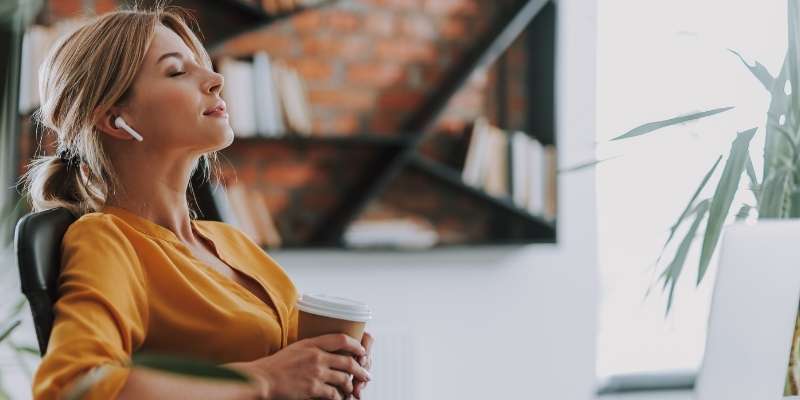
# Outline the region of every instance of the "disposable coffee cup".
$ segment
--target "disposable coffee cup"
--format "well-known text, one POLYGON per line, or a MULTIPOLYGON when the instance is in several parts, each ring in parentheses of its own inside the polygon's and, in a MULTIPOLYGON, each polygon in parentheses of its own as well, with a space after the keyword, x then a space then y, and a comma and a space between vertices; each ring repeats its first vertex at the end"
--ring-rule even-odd
MULTIPOLYGON (((299 317, 298 324, 298 340, 315 337, 328 334, 343 333, 361 342, 366 323, 373 317, 370 308, 364 303, 349 299, 321 294, 304 294, 298 298, 297 303, 299 317)), ((341 351, 336 354, 354 356, 347 352, 341 351)))
POLYGON ((344 333, 361 342, 366 323, 372 318, 372 312, 367 304, 349 299, 321 294, 304 294, 297 299, 297 307, 299 311, 298 330, 298 340, 334 333, 344 333))

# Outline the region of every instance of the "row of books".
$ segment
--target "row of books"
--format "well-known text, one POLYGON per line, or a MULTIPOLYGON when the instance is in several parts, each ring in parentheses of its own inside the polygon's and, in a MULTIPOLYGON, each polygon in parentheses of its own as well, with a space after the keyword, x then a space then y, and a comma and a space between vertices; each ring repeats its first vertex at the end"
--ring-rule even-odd
POLYGON ((387 204, 378 201, 371 204, 369 208, 355 221, 350 225, 343 235, 345 245, 350 248, 389 248, 415 250, 431 248, 439 243, 441 238, 437 230, 430 221, 420 216, 404 212, 387 204))
POLYGON ((23 36, 20 65, 19 103, 18 105, 20 113, 29 113, 40 105, 40 100, 38 76, 38 71, 46 56, 57 40, 78 27, 85 22, 85 18, 71 18, 60 20, 49 26, 37 25, 35 24, 27 28, 23 36))
POLYGON ((221 58, 216 65, 226 81, 222 91, 222 97, 226 101, 230 124, 236 135, 241 137, 264 136, 281 136, 289 132, 307 136, 311 134, 312 126, 310 107, 304 81, 295 70, 282 63, 272 62, 265 51, 254 53, 252 61, 240 60, 228 57, 221 58))
POLYGON ((464 182, 498 197, 510 197, 514 204, 532 213, 552 220, 556 217, 557 197, 557 163, 555 147, 544 144, 522 131, 507 132, 490 124, 484 117, 476 119, 471 132, 462 177, 464 182))
POLYGON ((279 248, 282 244, 282 238, 273 219, 263 195, 256 191, 248 189, 242 184, 237 183, 226 186, 216 186, 212 192, 215 203, 223 221, 234 226, 247 235, 257 244, 271 248, 279 248))

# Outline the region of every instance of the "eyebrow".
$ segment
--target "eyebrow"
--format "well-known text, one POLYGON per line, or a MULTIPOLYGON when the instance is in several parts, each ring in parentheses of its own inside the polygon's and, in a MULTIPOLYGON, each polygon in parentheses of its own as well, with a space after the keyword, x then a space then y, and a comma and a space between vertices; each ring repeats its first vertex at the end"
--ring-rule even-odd
MULTIPOLYGON (((174 57, 182 60, 183 59, 183 55, 181 53, 177 52, 170 52, 164 54, 160 56, 156 62, 156 64, 160 63, 163 60, 169 57, 174 57)), ((197 62, 196 58, 194 62, 197 62)))

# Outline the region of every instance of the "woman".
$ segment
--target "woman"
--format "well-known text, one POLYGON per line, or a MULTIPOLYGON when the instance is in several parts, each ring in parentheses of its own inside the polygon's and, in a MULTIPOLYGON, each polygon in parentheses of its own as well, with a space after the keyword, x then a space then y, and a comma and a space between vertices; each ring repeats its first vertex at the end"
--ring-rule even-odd
POLYGON ((42 104, 36 118, 58 135, 58 155, 35 159, 23 179, 35 211, 65 206, 81 217, 64 234, 56 316, 48 348, 33 380, 34 399, 57 399, 70 392, 81 377, 102 365, 105 372, 84 398, 159 399, 176 398, 199 399, 339 399, 360 394, 369 379, 371 336, 365 333, 362 344, 345 335, 328 335, 297 341, 296 288, 280 266, 242 233, 225 223, 195 220, 186 199, 190 178, 202 159, 213 167, 217 151, 231 144, 233 136, 220 94, 224 78, 213 71, 207 53, 187 25, 180 8, 161 8, 150 11, 122 10, 100 16, 58 42, 39 71, 42 104), (208 359, 248 375, 253 385, 233 384, 124 367, 134 350, 208 359))

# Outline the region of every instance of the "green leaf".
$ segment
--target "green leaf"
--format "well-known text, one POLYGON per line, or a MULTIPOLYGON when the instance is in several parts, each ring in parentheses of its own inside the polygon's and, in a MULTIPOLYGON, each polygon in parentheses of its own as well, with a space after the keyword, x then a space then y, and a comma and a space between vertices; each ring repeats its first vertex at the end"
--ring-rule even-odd
POLYGON ((771 91, 774 83, 774 78, 769 72, 764 65, 756 61, 754 66, 751 66, 744 58, 741 54, 734 50, 728 49, 731 53, 736 55, 741 61, 750 71, 761 83, 766 89, 766 90, 771 91))
POLYGON ((222 367, 208 361, 190 358, 164 355, 143 353, 134 355, 132 359, 132 365, 135 367, 144 367, 173 373, 198 377, 248 382, 249 378, 237 371, 227 368, 222 367))
POLYGON ((730 153, 710 205, 709 215, 702 247, 697 284, 702 281, 718 242, 724 222, 728 214, 741 177, 744 170, 749 150, 749 144, 758 128, 753 128, 743 132, 739 132, 732 144, 730 153))
POLYGON ((789 61, 790 55, 787 51, 780 73, 775 80, 771 90, 771 98, 765 128, 764 167, 762 182, 764 182, 771 176, 772 169, 780 164, 780 160, 790 156, 791 148, 785 143, 786 137, 779 131, 786 128, 781 127, 779 122, 780 115, 784 115, 787 123, 796 119, 790 117, 790 99, 784 91, 784 86, 789 74, 789 61))
POLYGON ((797 83, 800 83, 800 51, 797 41, 800 40, 800 28, 797 23, 800 19, 800 9, 796 1, 789 0, 788 3, 788 55, 787 60, 789 63, 789 80, 792 86, 791 96, 791 103, 793 106, 789 110, 797 121, 797 109, 800 104, 800 88, 797 83))
POLYGON ((722 158, 721 154, 712 166, 704 176, 700 184, 694 192, 684 210, 675 223, 671 226, 669 235, 657 259, 657 263, 660 261, 667 247, 673 238, 675 233, 680 225, 687 216, 691 214, 694 203, 717 168, 722 158))
POLYGON ((14 306, 11 311, 11 312, 10 316, 14 317, 20 314, 24 307, 27 302, 27 300, 23 295, 14 306))
POLYGON ((565 173, 574 172, 592 167, 603 162, 622 157, 619 155, 616 156, 610 157, 603 159, 598 160, 590 161, 561 169, 558 170, 558 173, 565 173))
POLYGON ((666 274, 662 274, 665 283, 670 285, 666 310, 668 315, 672 305, 675 287, 679 277, 682 272, 689 250, 698 230, 699 226, 709 210, 710 201, 707 199, 697 205, 695 212, 695 218, 693 222, 679 246, 672 261, 665 271, 670 271, 666 274))
POLYGON ((773 170, 772 174, 763 185, 761 201, 759 205, 759 218, 767 219, 768 218, 779 218, 784 217, 783 213, 785 200, 790 190, 790 184, 792 176, 792 171, 788 166, 773 170))
POLYGON ((16 320, 9 323, 8 326, 1 330, 0 331, 0 343, 4 340, 20 325, 22 321, 20 320, 16 320))
POLYGON ((758 182, 752 159, 748 153, 747 157, 746 166, 746 172, 750 183, 750 187, 756 199, 756 203, 758 204, 760 197, 761 188, 758 182))
POLYGON ((39 356, 40 356, 40 353, 39 349, 31 346, 20 345, 17 345, 13 346, 16 351, 22 353, 28 353, 32 355, 39 356))
POLYGON ((680 124, 714 115, 720 113, 733 109, 735 107, 729 106, 691 114, 676 117, 664 120, 647 123, 637 127, 619 136, 612 139, 612 141, 630 138, 646 134, 659 129, 670 126, 680 124))
POLYGON ((736 221, 741 221, 749 217, 750 212, 753 208, 753 207, 747 204, 743 204, 735 216, 736 221))

